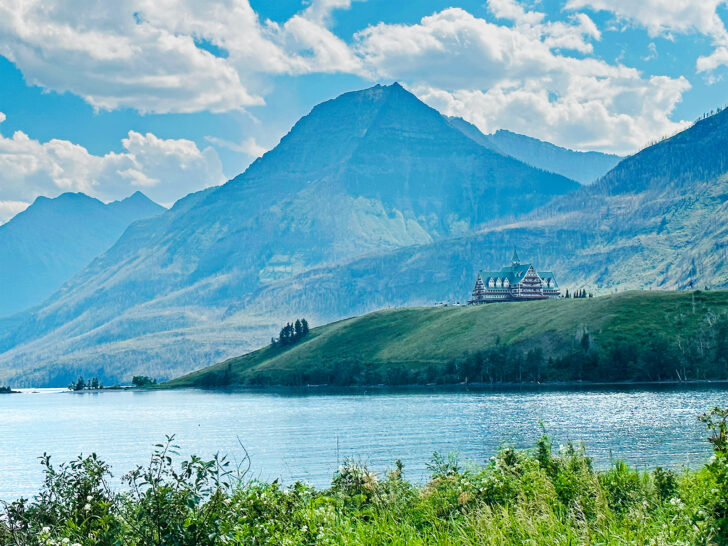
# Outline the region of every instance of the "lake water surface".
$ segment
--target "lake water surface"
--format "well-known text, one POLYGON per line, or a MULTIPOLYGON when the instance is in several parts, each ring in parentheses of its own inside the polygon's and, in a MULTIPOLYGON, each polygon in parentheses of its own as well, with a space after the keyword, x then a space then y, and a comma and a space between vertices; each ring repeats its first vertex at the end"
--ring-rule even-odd
POLYGON ((47 391, 0 396, 0 499, 8 500, 36 493, 43 477, 37 457, 47 451, 56 463, 93 452, 112 465, 116 477, 147 461, 154 445, 173 433, 183 455, 194 453, 206 457, 218 451, 238 460, 243 457, 238 438, 251 454, 253 476, 268 480, 280 477, 287 484, 298 479, 326 487, 339 463, 350 455, 368 463, 372 470, 383 471, 398 458, 404 462, 406 478, 420 482, 426 478, 425 464, 434 452, 458 451, 462 461, 485 462, 503 444, 530 448, 541 433, 540 421, 558 445, 571 440, 584 442, 597 467, 607 467, 612 459, 623 458, 636 467, 699 465, 711 454, 704 429, 696 417, 714 405, 728 405, 728 391, 725 386, 691 388, 653 388, 517 391, 424 391, 327 394, 315 393, 216 392, 193 390, 165 391, 111 391, 99 393, 78 393, 47 391))

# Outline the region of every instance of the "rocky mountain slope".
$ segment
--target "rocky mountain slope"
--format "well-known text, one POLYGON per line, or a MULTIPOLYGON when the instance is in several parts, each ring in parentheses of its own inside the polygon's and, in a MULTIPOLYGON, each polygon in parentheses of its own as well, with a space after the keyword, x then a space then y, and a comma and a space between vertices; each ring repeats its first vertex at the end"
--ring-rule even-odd
POLYGON ((140 371, 166 376, 257 344, 278 321, 276 308, 252 313, 239 311, 242 300, 272 283, 284 283, 301 273, 367 255, 440 240, 470 232, 494 220, 525 214, 555 197, 575 190, 579 184, 560 175, 539 170, 476 143, 451 126, 447 119, 396 84, 346 94, 317 106, 294 126, 276 147, 227 184, 187 196, 164 215, 135 223, 109 251, 100 256, 36 311, 0 324, 0 380, 40 384, 64 384, 77 372, 94 373, 108 383, 140 371))
POLYGON ((156 215, 165 210, 138 191, 127 199, 107 204, 80 193, 66 193, 54 199, 40 197, 28 208, 0 227, 0 285, 2 289, 0 300, 0 316, 6 316, 42 302, 66 281, 114 243, 131 223, 139 219, 156 215))
POLYGON ((284 285, 267 285, 245 301, 246 309, 286 308, 290 311, 306 309, 310 315, 326 320, 368 312, 382 307, 465 300, 472 289, 477 270, 498 268, 506 263, 515 245, 523 260, 555 272, 562 287, 583 288, 599 293, 628 289, 678 289, 728 286, 728 115, 726 109, 679 134, 626 159, 595 184, 580 189, 514 221, 503 224, 496 222, 472 234, 357 259, 344 266, 321 268, 301 275, 284 285))

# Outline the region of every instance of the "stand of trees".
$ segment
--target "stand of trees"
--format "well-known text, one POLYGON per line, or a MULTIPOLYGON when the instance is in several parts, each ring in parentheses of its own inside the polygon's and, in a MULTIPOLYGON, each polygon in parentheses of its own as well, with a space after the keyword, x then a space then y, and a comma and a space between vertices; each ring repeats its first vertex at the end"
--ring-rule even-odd
POLYGON ((133 376, 132 381, 132 385, 136 387, 144 387, 154 385, 158 382, 156 379, 146 376, 133 376))
POLYGON ((271 344, 275 347, 282 347, 295 344, 309 334, 309 325, 306 319, 302 318, 303 319, 297 319, 293 324, 287 323, 281 330, 278 338, 271 338, 271 344))
POLYGON ((103 386, 96 376, 89 381, 87 383, 81 375, 76 381, 69 384, 68 389, 72 391, 91 390, 96 390, 103 389, 103 386))
POLYGON ((564 298, 579 299, 588 298, 592 298, 594 294, 588 292, 584 289, 579 289, 570 294, 569 290, 567 289, 564 294, 564 298))

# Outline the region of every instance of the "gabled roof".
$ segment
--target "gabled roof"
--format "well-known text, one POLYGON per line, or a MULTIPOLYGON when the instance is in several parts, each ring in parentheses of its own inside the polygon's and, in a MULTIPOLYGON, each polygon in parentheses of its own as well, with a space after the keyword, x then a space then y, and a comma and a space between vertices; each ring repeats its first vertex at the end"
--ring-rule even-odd
MULTIPOLYGON (((505 267, 497 271, 488 271, 482 270, 478 272, 486 286, 490 278, 496 279, 497 278, 501 279, 508 278, 510 284, 516 284, 521 281, 530 267, 533 267, 532 264, 513 264, 513 265, 505 267)), ((558 286, 554 274, 549 271, 539 271, 534 267, 534 271, 544 280, 551 278, 556 288, 558 286)))

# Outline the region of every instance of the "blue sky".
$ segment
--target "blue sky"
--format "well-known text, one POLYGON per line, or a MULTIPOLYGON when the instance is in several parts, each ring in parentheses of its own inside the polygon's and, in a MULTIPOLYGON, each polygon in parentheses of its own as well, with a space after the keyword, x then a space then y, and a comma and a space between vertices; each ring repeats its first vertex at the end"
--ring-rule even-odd
POLYGON ((65 191, 83 191, 108 202, 139 190, 168 205, 187 193, 237 175, 257 156, 274 146, 296 121, 318 103, 348 90, 399 81, 423 100, 446 114, 463 116, 487 133, 503 127, 576 149, 630 153, 728 101, 728 0, 494 0, 466 1, 308 0, 121 0, 111 3, 88 0, 0 0, 0 223, 41 195, 54 196, 65 191))

